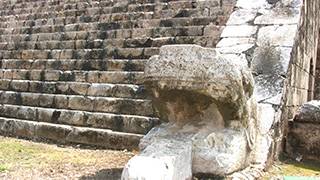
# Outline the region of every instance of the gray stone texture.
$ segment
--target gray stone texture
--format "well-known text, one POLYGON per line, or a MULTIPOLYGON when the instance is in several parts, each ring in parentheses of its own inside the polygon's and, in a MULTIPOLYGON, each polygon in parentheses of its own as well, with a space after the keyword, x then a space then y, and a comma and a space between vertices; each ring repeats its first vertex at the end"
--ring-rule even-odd
POLYGON ((145 84, 153 104, 161 120, 166 123, 154 128, 141 140, 140 147, 141 153, 130 160, 122 174, 123 179, 137 179, 151 178, 151 174, 156 174, 160 177, 166 179, 189 179, 192 173, 202 173, 220 175, 226 175, 237 171, 249 165, 252 161, 251 157, 254 152, 256 137, 256 103, 253 98, 253 78, 247 66, 240 57, 235 56, 221 55, 214 49, 204 48, 194 45, 168 45, 160 48, 160 54, 151 58, 146 65, 145 72, 145 84), (161 166, 161 164, 168 164, 167 170, 151 169, 149 163, 161 166))
POLYGON ((315 135, 320 133, 320 127, 319 123, 313 124, 315 123, 308 123, 292 122, 289 127, 290 127, 288 134, 288 141, 286 149, 286 151, 292 155, 302 157, 308 158, 315 159, 319 160, 320 154, 320 148, 319 150, 320 144, 320 140, 319 136, 315 135))
POLYGON ((320 2, 317 0, 313 0, 303 4, 304 8, 301 9, 300 20, 298 26, 299 30, 299 34, 296 35, 295 42, 296 45, 293 47, 291 59, 292 63, 289 66, 289 73, 290 77, 288 77, 287 92, 285 99, 287 112, 286 110, 282 118, 292 120, 293 122, 289 121, 288 131, 286 145, 288 147, 286 150, 291 156, 302 156, 308 158, 319 158, 317 141, 318 143, 320 141, 313 135, 318 133, 318 122, 312 118, 302 120, 304 110, 315 110, 313 115, 309 116, 316 116, 317 112, 314 108, 315 108, 314 102, 305 103, 317 96, 315 81, 317 81, 316 75, 317 47, 318 47, 320 22, 318 17, 320 16, 318 9, 320 8, 320 2), (303 107, 299 111, 299 106, 303 107))
POLYGON ((320 102, 316 100, 314 100, 308 102, 299 108, 294 119, 294 122, 305 123, 316 123, 320 124, 320 102))
MULTIPOLYGON (((128 1, 115 1, 85 2, 75 1, 69 9, 64 9, 57 15, 54 9, 57 3, 52 1, 39 2, 1 1, 0 76, 0 119, 3 124, 1 131, 14 132, 14 122, 28 125, 16 129, 21 136, 33 136, 58 140, 65 140, 70 127, 94 125, 97 131, 109 126, 119 131, 145 134, 160 120, 154 117, 153 107, 147 97, 143 83, 144 64, 150 56, 158 54, 161 46, 169 44, 195 44, 208 47, 219 47, 219 53, 231 55, 227 58, 248 59, 245 63, 252 69, 257 87, 253 94, 263 105, 259 106, 262 116, 268 112, 270 117, 264 120, 265 125, 258 125, 263 132, 258 137, 262 149, 281 149, 277 146, 282 138, 282 133, 271 136, 273 132, 282 132, 284 122, 279 120, 280 107, 284 107, 281 119, 293 119, 298 107, 314 97, 316 51, 319 25, 319 0, 312 0, 305 4, 300 0, 283 0, 279 1, 259 0, 232 0, 179 1, 145 4, 140 1, 128 1), (110 122, 101 122, 96 113, 109 115, 104 104, 108 104, 108 98, 117 100, 110 110, 113 114, 110 122), (41 122, 36 125, 32 121, 58 122, 75 126, 65 126, 41 122), (53 132, 49 135, 44 134, 48 129, 53 132), (20 16, 19 22, 14 18, 20 16), (31 121, 21 123, 27 119, 31 121), (13 118, 8 120, 2 117, 13 118), (40 10, 44 15, 38 14, 40 10)), ((94 136, 104 135, 109 138, 107 145, 95 144, 111 148, 136 148, 142 135, 128 134, 108 131, 108 133, 90 133, 94 136)), ((271 162, 272 157, 277 157, 279 153, 263 151, 255 155, 260 163, 271 162)), ((100 140, 94 137, 85 139, 83 132, 79 141, 76 141, 76 130, 69 140, 84 143, 90 140, 100 140)), ((60 2, 64 6, 68 6, 70 2, 60 2)))
POLYGON ((253 74, 255 83, 254 96, 258 101, 258 122, 259 132, 257 136, 258 140, 256 147, 259 151, 254 154, 256 162, 259 166, 250 170, 245 170, 230 176, 230 178, 239 178, 245 176, 249 178, 256 178, 253 173, 269 166, 275 158, 279 157, 282 150, 283 144, 282 139, 285 137, 290 138, 286 133, 289 127, 285 126, 288 119, 293 119, 298 107, 313 98, 314 88, 316 50, 318 37, 319 25, 319 4, 318 0, 304 2, 300 0, 269 1, 263 0, 255 1, 239 0, 236 4, 237 10, 232 14, 222 34, 223 39, 217 44, 220 52, 225 54, 240 53, 244 53, 253 74), (258 27, 257 32, 253 33, 253 27, 258 27), (243 28, 250 25, 252 28, 243 28), (233 35, 230 27, 235 32, 233 35))

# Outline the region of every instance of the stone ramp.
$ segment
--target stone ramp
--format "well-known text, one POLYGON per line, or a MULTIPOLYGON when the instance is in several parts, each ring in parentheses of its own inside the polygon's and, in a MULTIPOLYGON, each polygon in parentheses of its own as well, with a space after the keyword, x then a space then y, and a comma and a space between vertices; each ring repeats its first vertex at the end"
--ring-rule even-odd
POLYGON ((75 0, 61 1, 57 0, 45 1, 25 0, 7 0, 0 2, 1 13, 0 24, 0 104, 1 132, 31 138, 45 138, 60 141, 65 141, 103 146, 118 149, 135 149, 141 137, 160 122, 147 95, 143 82, 143 72, 145 64, 152 55, 158 54, 161 46, 169 44, 195 44, 208 47, 214 47, 220 39, 220 35, 235 4, 234 0, 221 1, 215 0, 195 1, 141 0, 93 1, 75 0))

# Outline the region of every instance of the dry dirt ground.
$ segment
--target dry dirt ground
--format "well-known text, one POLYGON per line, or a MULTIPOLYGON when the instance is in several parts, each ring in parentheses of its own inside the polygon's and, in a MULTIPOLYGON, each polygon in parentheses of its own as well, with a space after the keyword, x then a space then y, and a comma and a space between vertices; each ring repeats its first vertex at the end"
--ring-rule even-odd
POLYGON ((105 150, 106 149, 83 148, 78 145, 72 146, 66 146, 44 143, 35 142, 31 141, 0 136, 0 179, 9 180, 17 180, 26 179, 31 180, 46 179, 44 180, 53 179, 71 179, 88 180, 92 179, 99 180, 99 179, 118 180, 121 176, 122 169, 127 162, 136 152, 123 151, 105 150))
MULTIPOLYGON (((134 156, 138 152, 108 150, 104 149, 97 149, 93 147, 84 147, 81 145, 58 145, 47 142, 37 142, 9 137, 0 136, 0 179, 7 180, 18 180, 22 179, 31 180, 38 180, 43 179, 47 180, 52 179, 60 180, 64 179, 87 180, 116 180, 120 179, 122 170, 124 166, 130 158, 134 156)), ((278 162, 265 173, 265 177, 261 178, 263 180, 267 180, 271 179, 276 180, 283 180, 285 176, 291 176, 315 178, 320 179, 320 162, 316 161, 307 161, 303 160, 299 162, 288 159, 284 159, 278 162)), ((215 178, 196 176, 193 180, 204 180, 215 179, 215 178)))

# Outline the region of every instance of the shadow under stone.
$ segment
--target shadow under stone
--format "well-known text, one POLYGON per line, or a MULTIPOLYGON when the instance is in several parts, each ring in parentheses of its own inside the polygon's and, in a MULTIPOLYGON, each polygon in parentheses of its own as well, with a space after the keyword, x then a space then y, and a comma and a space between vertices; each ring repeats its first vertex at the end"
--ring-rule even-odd
POLYGON ((110 169, 103 169, 98 171, 94 174, 90 175, 86 175, 79 178, 79 180, 107 180, 120 180, 121 178, 121 174, 123 169, 121 168, 114 168, 110 169))

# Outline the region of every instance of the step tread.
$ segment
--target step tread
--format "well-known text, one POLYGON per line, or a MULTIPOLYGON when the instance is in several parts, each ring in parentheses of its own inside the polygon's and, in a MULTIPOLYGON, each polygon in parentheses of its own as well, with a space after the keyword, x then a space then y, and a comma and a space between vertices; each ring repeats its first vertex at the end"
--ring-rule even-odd
POLYGON ((150 100, 144 99, 128 99, 122 98, 100 97, 93 97, 93 98, 85 96, 69 96, 66 98, 62 96, 50 96, 41 95, 39 98, 39 102, 29 102, 32 100, 36 101, 35 96, 34 98, 30 97, 29 98, 25 96, 22 100, 18 99, 13 99, 17 101, 11 102, 5 101, 11 98, 4 99, 3 107, 10 106, 16 106, 22 108, 22 107, 27 108, 52 108, 58 110, 71 110, 89 112, 112 113, 118 114, 122 114, 142 116, 155 117, 155 113, 150 100), (19 101, 24 100, 24 105, 20 104, 19 101))

